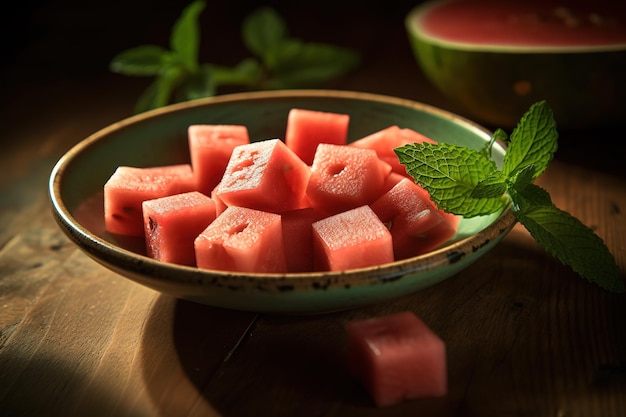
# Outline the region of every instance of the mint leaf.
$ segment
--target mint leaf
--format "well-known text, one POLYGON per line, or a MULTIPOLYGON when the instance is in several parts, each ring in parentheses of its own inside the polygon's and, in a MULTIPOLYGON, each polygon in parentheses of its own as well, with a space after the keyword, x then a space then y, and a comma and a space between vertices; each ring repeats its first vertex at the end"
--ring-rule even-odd
POLYGON ((228 85, 243 85, 252 86, 258 84, 263 72, 261 65, 255 58, 246 58, 239 63, 234 67, 227 67, 215 65, 210 65, 214 80, 215 86, 228 85))
POLYGON ((180 82, 183 71, 178 67, 171 67, 164 70, 142 94, 136 104, 135 111, 139 113, 161 107, 167 105, 171 96, 177 85, 180 82))
POLYGON ((533 164, 527 165, 520 169, 514 172, 510 177, 508 182, 514 189, 521 190, 525 188, 528 185, 532 183, 535 177, 535 169, 533 164))
POLYGON ((248 89, 305 88, 319 87, 333 77, 342 75, 356 67, 360 62, 359 54, 348 49, 325 44, 307 43, 288 36, 286 23, 276 11, 269 7, 260 8, 247 15, 242 25, 242 35, 245 46, 255 56, 243 59, 236 67, 221 66, 210 63, 199 64, 200 27, 199 17, 205 6, 205 0, 195 0, 185 8, 173 26, 170 36, 170 50, 150 45, 130 49, 114 56, 109 65, 111 71, 126 75, 145 76, 154 76, 155 80, 136 102, 135 112, 167 105, 170 99, 180 101, 216 95, 220 86, 236 86, 248 89), (171 76, 172 68, 176 68, 177 76, 171 76))
POLYGON ((562 262, 570 267, 582 277, 608 290, 616 292, 624 292, 626 288, 615 260, 600 237, 576 218, 545 201, 546 191, 539 191, 537 186, 529 185, 523 198, 518 194, 512 193, 514 212, 518 221, 528 230, 532 237, 550 253, 562 262))
POLYGON ((505 178, 500 171, 496 170, 484 179, 480 180, 474 189, 472 190, 471 197, 476 198, 485 198, 500 197, 506 192, 508 187, 505 181, 505 178))
POLYGON ((184 101, 191 100, 214 95, 216 89, 214 75, 211 66, 203 65, 194 73, 184 79, 181 83, 177 97, 177 101, 184 101))
POLYGON ((170 46, 173 52, 175 52, 180 64, 191 71, 195 71, 198 64, 198 56, 200 33, 198 18, 205 6, 204 0, 196 0, 185 8, 180 16, 175 23, 170 36, 170 46))
POLYGON ((244 21, 242 29, 242 35, 244 43, 249 50, 263 60, 267 62, 267 57, 280 43, 284 39, 288 36, 286 24, 277 12, 268 7, 263 7, 256 10, 247 17, 244 21))
POLYGON ((293 88, 302 87, 307 85, 316 86, 321 84, 329 79, 339 76, 355 68, 360 62, 359 55, 347 49, 326 44, 312 42, 306 43, 295 40, 281 43, 273 57, 275 61, 273 74, 266 84, 267 88, 293 88))
POLYGON ((503 129, 499 128, 494 131, 491 137, 489 142, 481 149, 481 153, 488 157, 491 157, 491 153, 494 143, 499 140, 505 143, 508 143, 508 135, 503 129))
POLYGON ((297 61, 298 57, 300 54, 304 44, 300 39, 292 38, 284 38, 272 48, 266 51, 263 57, 263 64, 267 67, 270 72, 274 72, 282 66, 284 68, 286 63, 297 61))
POLYGON ((530 108, 522 117, 510 137, 510 142, 504 158, 502 170, 505 176, 511 175, 517 170, 522 169, 526 165, 533 165, 535 169, 534 179, 544 172, 557 149, 558 134, 552 112, 546 101, 541 101, 533 104, 530 108))
POLYGON ((394 150, 400 160, 406 167, 407 173, 413 177, 416 183, 428 191, 434 203, 441 209, 447 212, 468 217, 488 214, 501 210, 507 205, 509 200, 506 196, 479 198, 472 197, 472 193, 480 182, 496 172, 497 168, 494 162, 476 150, 445 143, 433 144, 427 143, 402 145, 394 150))
POLYGON ((110 70, 117 73, 134 76, 153 76, 158 74, 161 69, 163 62, 167 59, 170 52, 163 48, 153 45, 142 45, 122 52, 113 57, 109 65, 110 70))
POLYGON ((552 112, 544 100, 533 105, 522 117, 512 133, 501 171, 490 158, 492 146, 496 140, 506 141, 506 134, 500 129, 496 130, 486 145, 479 151, 447 144, 413 144, 394 149, 396 153, 410 175, 429 192, 433 201, 442 210, 467 217, 497 212, 510 203, 517 220, 528 230, 532 237, 550 253, 584 278, 610 291, 626 292, 626 286, 616 262, 601 238, 579 220, 554 205, 548 191, 532 183, 547 167, 557 149, 558 134, 552 112))

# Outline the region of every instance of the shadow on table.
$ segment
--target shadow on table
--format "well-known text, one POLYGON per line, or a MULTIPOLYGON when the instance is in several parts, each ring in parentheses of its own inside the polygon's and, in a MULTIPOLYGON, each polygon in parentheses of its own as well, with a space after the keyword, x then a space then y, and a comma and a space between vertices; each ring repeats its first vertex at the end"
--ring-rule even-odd
MULTIPOLYGON (((347 370, 344 323, 354 316, 353 311, 311 316, 265 316, 251 313, 226 310, 162 296, 157 300, 147 323, 143 339, 142 368, 150 396, 165 415, 186 415, 199 407, 211 408, 213 416, 263 416, 307 416, 334 409, 346 410, 346 414, 367 416, 379 412, 366 392, 347 370)), ((436 399, 430 404, 436 408, 445 406, 443 400, 436 399)), ((430 407, 428 399, 421 404, 430 407)), ((400 405, 396 412, 401 411, 405 405, 400 405)))
POLYGON ((188 407, 195 402, 204 401, 212 408, 228 415, 257 415, 269 406, 274 407, 272 415, 306 415, 306 403, 316 403, 355 402, 368 403, 369 399, 354 382, 343 367, 343 346, 338 342, 339 322, 327 316, 269 317, 252 313, 226 310, 162 296, 157 299, 147 323, 142 343, 143 373, 153 399, 165 409, 173 408, 171 401, 186 399, 175 407, 183 414, 180 407, 188 407))
MULTIPOLYGON (((391 415, 450 415, 461 409, 493 412, 514 406, 517 396, 530 399, 538 392, 550 389, 550 381, 567 385, 570 378, 584 382, 581 393, 590 390, 601 363, 591 363, 584 369, 568 366, 555 370, 545 365, 563 360, 560 352, 569 352, 572 342, 570 333, 560 328, 547 328, 554 307, 576 322, 586 320, 579 303, 595 294, 600 301, 608 296, 582 280, 539 247, 531 244, 526 232, 517 227, 509 236, 480 261, 444 283, 384 304, 324 315, 300 316, 270 316, 220 309, 162 296, 158 298, 146 323, 142 346, 142 369, 150 395, 165 415, 185 415, 203 405, 210 408, 216 416, 245 416, 250 415, 299 416, 331 414, 369 416, 382 412, 346 369, 345 323, 356 318, 409 309, 425 317, 433 328, 438 330, 448 343, 450 368, 449 394, 445 398, 406 402, 388 411, 391 415), (555 332, 555 339, 548 343, 535 336, 549 330, 555 332), (503 396, 503 404, 483 404, 484 400, 495 395, 503 396), (542 386, 536 386, 536 375, 541 375, 542 386), (517 377, 511 380, 511 369, 517 369, 517 377), (520 339, 538 343, 518 343, 520 339), (535 371, 527 373, 529 363, 535 371)), ((606 323, 609 332, 618 325, 610 321, 606 323)), ((585 344, 582 333, 576 343, 585 344)))

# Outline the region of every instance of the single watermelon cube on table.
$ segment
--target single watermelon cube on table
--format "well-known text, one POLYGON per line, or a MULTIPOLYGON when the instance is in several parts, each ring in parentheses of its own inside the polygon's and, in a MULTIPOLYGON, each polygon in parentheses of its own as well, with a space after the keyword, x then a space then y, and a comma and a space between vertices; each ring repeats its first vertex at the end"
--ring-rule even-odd
POLYGON ((278 273, 287 272, 281 218, 279 214, 265 212, 244 207, 230 206, 222 213, 203 231, 199 234, 194 243, 196 263, 199 268, 241 272, 278 273))
POLYGON ((216 217, 215 202, 209 197, 197 191, 193 191, 145 201, 142 205, 146 240, 146 249, 148 256, 161 261, 192 266, 196 265, 195 258, 194 242, 196 238, 216 217))
POLYGON ((348 366, 352 373, 363 385, 377 406, 384 407, 397 404, 405 400, 426 397, 439 397, 447 395, 447 364, 445 343, 419 318, 412 312, 407 311, 380 317, 351 321, 346 326, 348 345, 348 366))
POLYGON ((195 181, 191 165, 187 164, 143 168, 126 166, 119 166, 104 185, 104 204, 105 228, 109 233, 139 237, 144 236, 144 226, 142 208, 143 201, 195 190, 195 181))
POLYGON ((279 139, 268 139, 263 141, 237 146, 233 151, 222 179, 215 189, 215 196, 228 206, 237 206, 277 213, 303 208, 310 206, 305 194, 306 187, 310 174, 310 167, 305 163, 279 139))
POLYGON ((230 158, 232 151, 236 146, 250 143, 247 127, 242 125, 198 124, 188 126, 188 139, 191 162, 197 181, 197 190, 208 196, 221 179, 230 158))
POLYGON ((428 192, 408 178, 403 178, 371 205, 372 209, 389 229, 393 238, 393 244, 395 259, 398 260, 422 254, 435 248, 454 236, 459 222, 459 217, 442 211, 436 207, 429 197, 428 192))
POLYGON ((391 166, 379 158, 374 150, 331 144, 319 144, 311 168, 311 173, 306 189, 308 199, 313 207, 330 215, 371 203, 382 194, 387 176, 391 173, 391 166))
POLYGON ((399 160, 393 149, 409 144, 427 142, 435 145, 437 142, 426 136, 410 128, 401 128, 397 125, 393 125, 351 142, 350 146, 368 149, 373 149, 381 159, 390 164, 394 172, 407 176, 406 168, 399 160))
POLYGON ((293 150, 306 164, 311 165, 318 145, 321 143, 327 143, 339 145, 345 145, 347 141, 350 118, 348 114, 311 110, 298 108, 294 108, 289 111, 285 136, 285 142, 289 148, 293 150))
POLYGON ((368 205, 359 207, 324 218, 313 223, 313 244, 314 268, 318 271, 337 271, 378 265, 393 262, 393 251, 392 238, 389 231, 368 205))

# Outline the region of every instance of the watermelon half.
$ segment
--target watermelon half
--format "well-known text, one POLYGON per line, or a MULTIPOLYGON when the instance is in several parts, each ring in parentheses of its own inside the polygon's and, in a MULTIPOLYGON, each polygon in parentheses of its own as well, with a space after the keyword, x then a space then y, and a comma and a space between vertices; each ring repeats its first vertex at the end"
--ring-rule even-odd
POLYGON ((623 123, 626 112, 626 3, 619 1, 581 1, 527 0, 518 2, 494 0, 429 0, 412 9, 406 17, 405 22, 413 51, 424 74, 441 92, 456 102, 472 115, 483 122, 504 128, 514 127, 524 112, 535 102, 545 99, 553 110, 557 124, 563 128, 586 128, 610 124, 623 123))

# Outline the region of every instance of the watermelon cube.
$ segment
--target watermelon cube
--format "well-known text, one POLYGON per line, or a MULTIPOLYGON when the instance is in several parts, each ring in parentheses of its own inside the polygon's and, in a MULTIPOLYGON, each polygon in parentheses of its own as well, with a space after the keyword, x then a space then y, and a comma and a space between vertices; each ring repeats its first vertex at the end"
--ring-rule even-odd
POLYGON ((388 191, 394 187, 397 183, 406 178, 408 178, 406 176, 392 171, 387 177, 383 188, 383 193, 388 191))
POLYGON ((297 108, 294 108, 289 111, 285 136, 285 142, 289 148, 293 150, 306 164, 311 165, 317 148, 318 144, 323 143, 329 143, 339 145, 347 144, 348 130, 350 118, 348 114, 310 110, 297 108))
POLYGON ((160 261, 195 266, 195 258, 194 243, 195 239, 216 217, 215 202, 209 197, 197 191, 193 191, 144 201, 142 205, 146 240, 147 255, 160 261))
POLYGON ((283 234, 288 272, 310 272, 313 268, 312 241, 312 224, 317 218, 316 213, 312 207, 305 208, 281 213, 282 221, 283 234))
POLYGON ((313 246, 314 266, 315 270, 322 271, 326 270, 337 271, 378 265, 393 262, 393 248, 391 234, 369 206, 365 205, 324 218, 313 223, 313 246))
POLYGON ((265 212, 244 207, 230 206, 222 213, 196 238, 194 243, 197 266, 200 268, 244 272, 273 273, 283 273, 287 271, 287 266, 285 256, 281 218, 279 214, 265 212))
POLYGON ((408 178, 403 178, 399 182, 372 204, 371 208, 389 229, 393 238, 393 244, 395 259, 398 260, 422 254, 435 248, 454 236, 458 225, 459 217, 439 210, 430 199, 428 192, 408 178))
POLYGON ((228 206, 221 200, 217 194, 216 189, 214 189, 211 193, 210 195, 213 201, 215 202, 216 206, 216 216, 217 216, 223 212, 228 206))
POLYGON ((119 166, 104 185, 104 203, 105 225, 107 232, 115 234, 140 237, 144 237, 144 226, 142 208, 143 201, 167 196, 183 192, 192 191, 195 187, 195 181, 190 164, 175 165, 143 168, 124 166, 119 166))
POLYGON ((380 158, 390 164, 394 172, 407 176, 406 168, 399 160, 393 149, 409 144, 426 142, 436 144, 437 142, 422 134, 410 128, 401 128, 397 125, 393 125, 351 142, 350 146, 374 150, 380 158))
POLYGON ((312 206, 317 209, 330 215, 371 203, 377 199, 383 192, 386 179, 391 171, 391 166, 380 159, 374 150, 347 146, 328 144, 319 144, 311 168, 311 172, 306 191, 307 196, 312 206))
POLYGON ((197 190, 208 196, 219 182, 224 172, 234 147, 240 145, 250 143, 248 130, 246 126, 240 125, 200 124, 196 124, 188 126, 188 140, 192 167, 196 176, 196 180, 198 185, 197 190))
POLYGON ((445 343, 419 318, 413 313, 407 311, 380 317, 351 321, 346 326, 348 345, 348 365, 352 373, 363 385, 379 408, 397 404, 407 399, 426 397, 439 397, 447 395, 447 367, 445 343))
POLYGON ((237 146, 233 151, 222 179, 215 190, 215 196, 228 206, 237 206, 251 208, 262 211, 278 213, 310 206, 305 194, 306 187, 310 174, 310 167, 305 163, 279 139, 269 139, 237 146))

